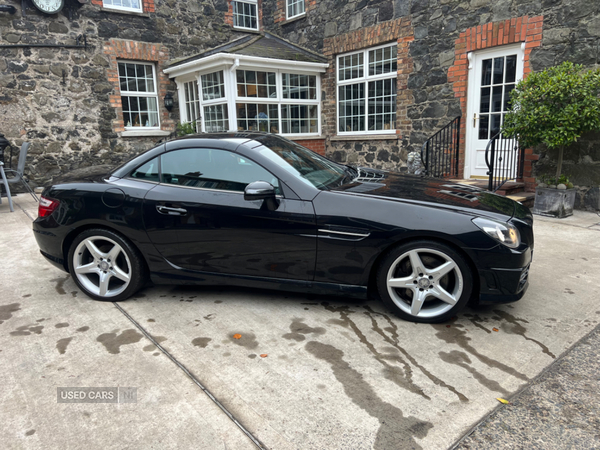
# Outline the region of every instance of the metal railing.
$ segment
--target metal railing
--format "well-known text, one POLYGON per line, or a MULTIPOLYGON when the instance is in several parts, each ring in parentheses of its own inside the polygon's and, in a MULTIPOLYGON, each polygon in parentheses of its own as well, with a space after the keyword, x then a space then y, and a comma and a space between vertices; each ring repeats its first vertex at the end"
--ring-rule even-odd
POLYGON ((524 153, 520 147, 518 138, 511 138, 503 136, 501 132, 492 137, 486 146, 485 157, 486 164, 489 169, 487 173, 489 177, 488 186, 488 191, 495 191, 508 181, 520 179, 523 175, 524 157, 524 153))
POLYGON ((425 175, 430 177, 443 178, 457 177, 459 164, 458 158, 460 138, 460 126, 461 118, 459 115, 447 125, 432 136, 423 144, 421 151, 421 158, 425 171, 425 175))

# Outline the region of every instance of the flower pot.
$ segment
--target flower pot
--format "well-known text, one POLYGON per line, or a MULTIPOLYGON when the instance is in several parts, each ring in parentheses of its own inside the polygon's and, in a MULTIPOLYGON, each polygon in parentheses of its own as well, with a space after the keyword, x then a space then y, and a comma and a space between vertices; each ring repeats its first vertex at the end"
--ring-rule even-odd
POLYGON ((572 216, 574 207, 576 193, 576 189, 567 189, 543 188, 537 187, 536 192, 534 206, 532 212, 539 215, 561 218, 572 216))

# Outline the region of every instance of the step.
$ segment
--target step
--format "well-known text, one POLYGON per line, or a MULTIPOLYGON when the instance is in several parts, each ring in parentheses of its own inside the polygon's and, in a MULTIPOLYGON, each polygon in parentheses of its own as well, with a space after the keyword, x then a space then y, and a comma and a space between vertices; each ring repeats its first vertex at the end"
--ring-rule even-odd
POLYGON ((524 191, 525 183, 521 182, 505 182, 496 192, 497 194, 506 196, 515 195, 524 191))
POLYGON ((512 195, 507 195, 506 197, 518 202, 529 208, 533 207, 534 202, 535 198, 535 192, 520 192, 520 193, 512 195))

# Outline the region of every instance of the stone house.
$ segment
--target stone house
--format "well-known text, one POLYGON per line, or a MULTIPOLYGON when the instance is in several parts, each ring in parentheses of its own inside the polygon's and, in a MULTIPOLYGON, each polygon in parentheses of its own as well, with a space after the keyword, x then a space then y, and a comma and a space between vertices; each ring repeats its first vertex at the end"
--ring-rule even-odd
MULTIPOLYGON (((16 145, 25 140, 32 142, 27 170, 33 185, 47 184, 59 173, 89 165, 116 164, 174 135, 177 123, 188 123, 199 131, 258 129, 279 133, 337 161, 403 171, 410 151, 419 151, 427 139, 460 115, 459 177, 485 177, 484 148, 500 127, 510 92, 517 80, 531 72, 569 60, 592 68, 600 63, 600 3, 587 0, 418 0, 173 0, 0 0, 0 132, 16 145), (167 109, 170 97, 175 107, 167 109)), ((569 156, 564 166, 576 184, 587 186, 580 200, 597 209, 600 155, 598 136, 588 136, 569 156)), ((553 155, 541 148, 524 154, 523 180, 531 190, 536 176, 552 170, 553 155)))

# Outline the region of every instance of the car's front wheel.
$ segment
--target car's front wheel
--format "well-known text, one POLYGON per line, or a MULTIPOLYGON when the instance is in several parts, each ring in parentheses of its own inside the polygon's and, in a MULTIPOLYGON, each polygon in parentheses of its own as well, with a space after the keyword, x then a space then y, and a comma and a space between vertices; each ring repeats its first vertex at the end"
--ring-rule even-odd
POLYGON ((473 279, 471 270, 463 257, 449 246, 434 241, 420 240, 398 246, 388 253, 379 266, 377 274, 377 285, 380 296, 386 305, 401 318, 412 322, 435 323, 447 320, 461 310, 468 301, 472 291, 473 279))
POLYGON ((69 268, 72 277, 80 289, 87 295, 93 299, 103 301, 120 301, 129 297, 143 286, 145 275, 143 261, 131 243, 114 232, 104 229, 90 229, 79 234, 72 243, 69 253, 69 268))

